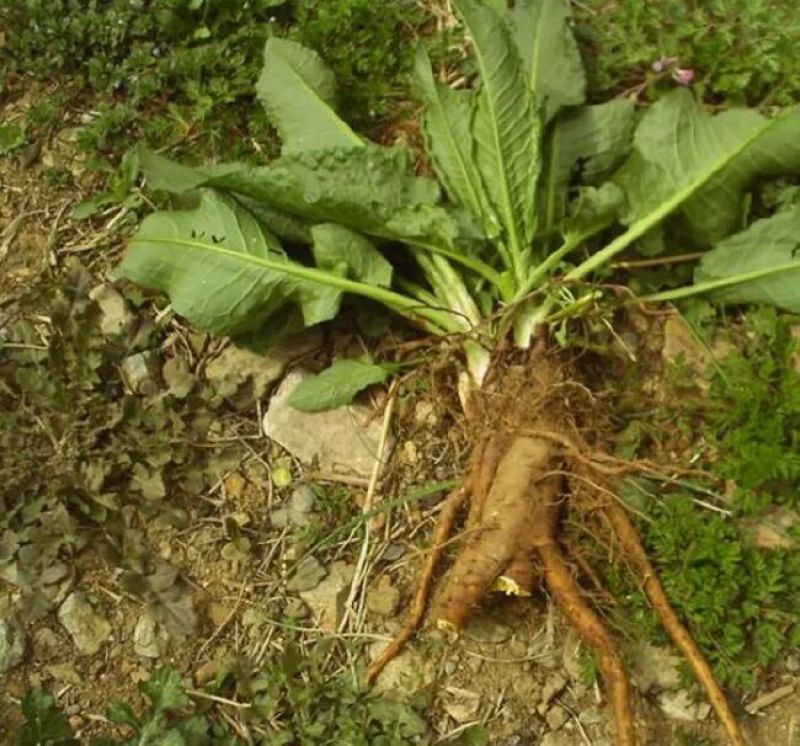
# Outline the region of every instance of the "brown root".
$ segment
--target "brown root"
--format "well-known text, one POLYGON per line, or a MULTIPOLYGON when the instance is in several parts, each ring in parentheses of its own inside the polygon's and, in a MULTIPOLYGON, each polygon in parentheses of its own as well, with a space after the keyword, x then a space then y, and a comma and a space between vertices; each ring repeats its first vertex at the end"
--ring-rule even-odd
POLYGON ((404 625, 395 637, 370 666, 367 672, 367 683, 372 684, 386 665, 398 655, 420 625, 424 616, 426 604, 435 571, 450 536, 458 514, 472 487, 468 482, 452 491, 445 500, 444 506, 438 520, 434 534, 432 547, 427 556, 419 577, 414 596, 404 625))
POLYGON ((447 576, 435 601, 432 614, 437 623, 460 630, 476 604, 485 596, 497 579, 514 560, 525 563, 531 549, 541 543, 550 541, 555 530, 560 479, 548 475, 554 455, 552 444, 542 439, 519 437, 512 440, 498 464, 497 471, 483 508, 480 527, 469 535, 463 548, 447 576))
POLYGON ((559 608, 588 646, 595 650, 615 719, 618 746, 633 746, 636 741, 630 685, 618 649, 597 613, 592 610, 562 552, 562 547, 607 601, 609 597, 586 559, 558 535, 566 475, 577 510, 607 517, 626 557, 640 574, 645 591, 668 633, 682 650, 706 692, 734 746, 745 746, 743 735, 707 661, 672 608, 630 520, 603 483, 610 478, 635 471, 656 471, 650 462, 627 463, 609 457, 588 448, 573 417, 581 416, 568 394, 574 387, 564 384, 564 370, 538 346, 535 353, 521 359, 511 352, 504 358, 502 353, 475 405, 479 435, 464 485, 447 498, 434 534, 433 546, 423 566, 406 622, 400 632, 368 670, 368 682, 373 682, 387 663, 398 654, 422 622, 434 574, 465 498, 471 498, 463 546, 434 599, 431 617, 441 626, 460 630, 474 608, 491 589, 524 596, 532 593, 537 575, 542 576, 559 608))
POLYGON ((475 462, 474 478, 473 483, 474 487, 470 499, 469 514, 466 523, 467 530, 474 528, 481 523, 485 502, 496 473, 501 454, 499 442, 497 437, 489 437, 482 447, 479 458, 475 462))
POLYGON ((717 682, 711 667, 688 631, 681 622, 669 601, 657 575, 640 541, 636 530, 624 509, 617 502, 608 502, 604 510, 625 553, 641 576, 644 591, 657 614, 664 628, 683 653, 691 667, 698 681, 704 689, 733 746, 746 746, 745 738, 721 688, 717 682))
POLYGON ((563 615, 574 627, 583 641, 595 651, 599 667, 613 711, 617 730, 617 746, 633 746, 635 739, 634 723, 630 689, 621 658, 609 633, 596 613, 588 606, 578 585, 555 544, 539 546, 537 551, 543 566, 545 581, 563 615))

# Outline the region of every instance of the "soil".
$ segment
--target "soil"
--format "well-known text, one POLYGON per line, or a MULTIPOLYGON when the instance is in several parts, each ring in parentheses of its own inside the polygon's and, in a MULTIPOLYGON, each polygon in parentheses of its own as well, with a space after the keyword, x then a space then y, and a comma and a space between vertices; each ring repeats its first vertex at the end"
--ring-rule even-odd
MULTIPOLYGON (((74 584, 111 624, 112 634, 96 655, 81 654, 53 614, 27 626, 28 645, 24 662, 5 676, 0 729, 7 744, 20 718, 14 706, 28 687, 42 685, 53 691, 81 741, 114 731, 103 716, 109 702, 120 699, 141 705, 137 685, 165 662, 179 669, 193 690, 201 690, 223 661, 239 654, 259 663, 282 647, 283 631, 268 620, 285 617, 297 595, 287 591, 287 578, 304 546, 294 531, 270 525, 269 510, 289 495, 272 481, 272 466, 287 455, 258 436, 259 426, 251 412, 236 427, 254 436, 241 441, 239 465, 224 472, 215 494, 199 496, 198 505, 188 507, 188 525, 181 529, 147 525, 144 539, 153 552, 179 569, 201 618, 197 635, 171 639, 165 652, 156 658, 143 657, 134 651, 134 630, 146 606, 121 588, 119 573, 89 546, 74 559, 74 584), (231 516, 242 516, 253 554, 245 561, 230 557, 227 523, 231 516)), ((422 631, 377 684, 382 691, 436 682, 430 720, 439 734, 453 733, 466 724, 480 720, 488 725, 491 743, 505 746, 611 744, 608 706, 599 686, 584 683, 576 640, 545 591, 537 586, 532 599, 492 596, 472 617, 458 641, 439 631, 422 631)), ((76 252, 99 272, 109 260, 99 258, 99 249, 117 251, 125 238, 107 230, 108 218, 78 226, 67 218, 77 191, 48 184, 41 159, 27 165, 22 157, 0 159, 0 231, 1 311, 46 273, 58 274, 63 257, 76 252)), ((424 386, 415 378, 401 391, 394 426, 398 441, 378 492, 385 499, 405 494, 409 488, 458 477, 466 461, 467 436, 462 424, 451 414, 457 405, 435 372, 424 386)), ((412 593, 421 558, 418 548, 431 529, 438 505, 432 500, 393 510, 376 528, 379 538, 372 551, 368 598, 387 589, 378 579, 388 576, 393 587, 401 590, 400 610, 387 616, 369 611, 363 633, 385 641, 399 629, 402 612, 412 593)), ((679 732, 699 742, 723 743, 714 719, 680 723, 666 718, 651 696, 636 696, 636 716, 651 746, 678 744, 679 732)), ((740 716, 753 746, 800 743, 800 693, 796 693, 753 716, 740 716)), ((357 541, 343 540, 322 559, 354 562, 360 549, 357 541)), ((295 621, 309 643, 324 635, 310 616, 295 621)), ((290 462, 293 484, 319 483, 310 472, 290 462)), ((347 514, 354 514, 363 500, 366 484, 349 485, 352 497, 347 514)), ((17 587, 0 580, 0 596, 13 604, 18 597, 17 587)), ((653 333, 640 335, 650 347, 659 336, 660 319, 652 319, 653 333)), ((91 188, 83 173, 75 172, 81 191, 91 188)), ((643 343, 639 354, 654 355, 643 343)))

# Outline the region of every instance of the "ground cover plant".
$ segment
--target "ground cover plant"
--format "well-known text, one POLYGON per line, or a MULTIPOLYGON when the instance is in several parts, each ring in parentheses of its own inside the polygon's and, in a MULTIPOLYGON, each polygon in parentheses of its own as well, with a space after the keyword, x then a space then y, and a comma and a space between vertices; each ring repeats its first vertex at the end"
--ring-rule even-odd
MULTIPOLYGON (((150 215, 132 241, 121 269, 130 280, 169 293, 174 309, 202 327, 255 343, 335 317, 345 294, 381 304, 430 334, 454 338, 463 351, 462 400, 474 433, 473 454, 464 482, 449 498, 406 627, 369 672, 372 679, 421 622, 431 577, 458 511, 469 496, 468 536, 430 612, 439 625, 459 629, 476 603, 493 587, 528 594, 536 577, 542 577, 567 618, 595 651, 614 710, 619 744, 635 743, 628 682, 616 646, 569 571, 558 535, 562 509, 603 516, 668 633, 685 654, 734 744, 745 741, 707 662, 673 610, 625 510, 613 496, 611 479, 631 470, 657 471, 655 464, 627 464, 602 455, 592 440, 587 398, 557 343, 569 340, 569 320, 608 300, 630 300, 619 278, 610 276, 610 261, 638 244, 661 253, 676 240, 704 251, 690 285, 646 297, 652 303, 706 292, 727 303, 766 302, 794 311, 800 302, 793 283, 799 214, 794 207, 754 221, 746 209, 746 196, 758 180, 795 174, 800 166, 800 112, 790 108, 769 119, 748 108, 709 114, 684 87, 663 95, 639 117, 627 98, 586 106, 584 73, 562 1, 519 2, 509 11, 504 3, 461 0, 453 4, 470 40, 475 73, 463 89, 440 84, 423 49, 417 51, 416 86, 424 106, 423 129, 432 176, 416 174, 404 147, 382 148, 364 140, 336 115, 334 78, 316 53, 292 42, 269 39, 257 92, 282 140, 281 157, 262 167, 230 163, 190 169, 143 150, 140 157, 151 186, 195 198, 195 207, 150 215)), ((347 363, 326 373, 328 385, 343 379, 351 391, 383 379, 387 370, 376 365, 347 363)), ((330 404, 324 395, 305 407, 330 404)))
POLYGON ((695 71, 695 85, 705 99, 713 102, 754 106, 787 105, 798 99, 798 61, 791 51, 800 29, 800 21, 790 6, 771 2, 740 0, 713 0, 701 3, 672 0, 656 4, 630 0, 594 0, 574 4, 577 36, 586 56, 592 92, 598 95, 641 86, 647 76, 655 76, 652 64, 660 58, 678 58, 682 67, 695 71))
POLYGON ((0 51, 5 76, 0 81, 0 97, 11 96, 35 83, 48 91, 24 119, 0 123, 0 152, 35 153, 72 114, 79 103, 87 113, 78 128, 78 143, 92 168, 103 170, 118 166, 124 152, 140 139, 182 155, 200 153, 206 157, 247 158, 272 147, 274 140, 266 117, 254 111, 252 82, 259 72, 263 44, 269 36, 288 36, 325 53, 347 92, 345 103, 351 121, 377 135, 392 113, 406 106, 402 95, 413 60, 413 47, 408 40, 431 26, 429 17, 414 3, 388 3, 384 8, 364 0, 333 0, 329 2, 269 0, 241 3, 222 3, 203 0, 116 1, 90 4, 79 0, 13 0, 0 6, 0 26, 15 31, 4 36, 0 51))

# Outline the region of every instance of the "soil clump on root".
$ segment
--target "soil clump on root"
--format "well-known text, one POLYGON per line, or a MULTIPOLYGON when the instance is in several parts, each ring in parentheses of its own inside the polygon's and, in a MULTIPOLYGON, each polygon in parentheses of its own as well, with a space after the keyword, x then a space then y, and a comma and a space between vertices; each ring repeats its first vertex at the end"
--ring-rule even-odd
POLYGON ((716 712, 731 744, 744 746, 745 739, 708 662, 672 608, 629 516, 612 491, 614 478, 636 471, 663 472, 657 465, 646 462, 626 462, 607 455, 598 448, 597 403, 589 389, 572 377, 574 365, 540 339, 531 351, 508 350, 497 353, 482 389, 473 396, 467 414, 474 444, 465 478, 445 501, 403 629, 370 667, 367 678, 372 683, 423 622, 436 571, 465 503, 469 502, 458 554, 433 597, 428 619, 439 627, 457 632, 463 627, 472 611, 492 590, 527 597, 540 585, 546 588, 569 623, 594 652, 614 716, 617 746, 630 746, 643 742, 636 732, 631 687, 615 640, 587 599, 575 568, 579 566, 596 586, 598 580, 581 556, 573 557, 560 529, 566 511, 600 526, 610 537, 619 557, 634 573, 666 631, 683 653, 716 712))

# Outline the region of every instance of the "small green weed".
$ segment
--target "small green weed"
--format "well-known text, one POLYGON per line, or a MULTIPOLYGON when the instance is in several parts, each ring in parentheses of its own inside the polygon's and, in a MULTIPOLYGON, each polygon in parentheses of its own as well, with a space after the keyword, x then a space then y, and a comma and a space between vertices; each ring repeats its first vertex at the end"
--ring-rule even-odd
POLYGON ((789 105, 800 95, 800 60, 795 52, 796 40, 800 34, 800 19, 793 5, 760 0, 707 0, 703 2, 676 0, 655 3, 644 0, 592 0, 574 4, 578 34, 587 57, 592 91, 603 99, 610 93, 640 85, 652 72, 652 64, 662 57, 678 57, 681 67, 694 69, 696 86, 703 97, 718 102, 755 105, 789 105))
POLYGON ((199 383, 187 372, 189 389, 175 395, 159 390, 153 352, 164 332, 148 312, 134 313, 135 292, 128 298, 106 287, 106 303, 118 308, 117 321, 107 319, 99 304, 88 296, 94 281, 84 268, 77 266, 56 285, 33 288, 18 310, 6 316, 0 329, 0 448, 16 456, 0 464, 0 577, 20 588, 25 616, 36 618, 48 613, 68 568, 65 563, 91 539, 106 547, 114 562, 125 571, 121 579, 125 589, 145 599, 171 628, 184 631, 194 623, 189 597, 177 592, 177 572, 165 563, 150 563, 138 530, 143 521, 155 520, 178 526, 187 519, 179 497, 211 486, 219 477, 219 470, 241 457, 228 446, 204 452, 191 444, 207 439, 215 410, 225 402, 209 390, 201 396, 199 383), (168 492, 178 499, 165 501, 168 492))
MULTIPOLYGON (((189 696, 179 674, 171 668, 160 668, 139 688, 149 705, 139 714, 128 703, 116 702, 110 706, 106 714, 111 723, 124 727, 133 736, 120 738, 102 737, 91 740, 93 746, 132 745, 147 743, 238 744, 245 743, 241 736, 245 732, 253 734, 256 742, 276 746, 320 746, 338 744, 354 746, 426 746, 433 743, 433 737, 422 715, 428 704, 422 697, 407 703, 376 696, 361 686, 359 672, 327 673, 324 663, 331 646, 329 641, 312 647, 305 655, 295 643, 288 643, 282 653, 255 672, 242 660, 234 660, 222 669, 207 691, 212 695, 222 695, 246 705, 237 711, 238 735, 234 733, 210 700, 189 696)), ((25 721, 19 746, 75 743, 69 725, 48 693, 32 690, 22 704, 25 721)), ((451 742, 456 746, 485 746, 486 734, 482 727, 472 727, 451 742)))
MULTIPOLYGON (((256 0, 245 3, 220 3, 209 0, 158 0, 148 3, 124 0, 87 4, 78 0, 11 0, 0 9, 0 21, 16 32, 8 35, 3 49, 8 73, 7 92, 21 91, 31 77, 57 81, 60 87, 30 111, 28 121, 39 128, 56 123, 68 102, 73 107, 76 96, 94 115, 81 129, 79 144, 101 166, 104 158, 114 159, 139 139, 180 152, 185 149, 219 158, 253 158, 253 140, 269 152, 272 139, 265 117, 253 103, 253 87, 260 71, 264 41, 271 35, 289 35, 323 52, 338 75, 343 111, 360 126, 373 127, 406 97, 408 75, 413 59, 413 39, 427 20, 427 13, 414 1, 379 4, 365 0, 304 0, 295 4, 284 0, 256 0)), ((16 130, 6 138, 14 147, 20 135, 16 130)))
POLYGON ((377 4, 372 0, 300 0, 292 37, 320 53, 339 81, 340 109, 353 124, 368 131, 374 128, 375 121, 387 118, 397 107, 408 101, 408 77, 413 61, 413 41, 430 16, 422 4, 411 1, 390 2, 377 4))
MULTIPOLYGON (((748 523, 779 507, 796 508, 800 502, 800 471, 797 455, 797 434, 800 430, 800 377, 795 368, 796 341, 792 333, 792 321, 768 308, 753 311, 733 334, 737 347, 711 371, 708 397, 675 396, 645 430, 657 441, 659 433, 683 433, 682 438, 702 445, 701 460, 695 464, 715 474, 726 487, 726 496, 715 500, 729 515, 709 510, 696 500, 714 500, 714 485, 702 486, 686 482, 684 487, 654 490, 652 481, 636 480, 638 494, 650 497, 640 505, 651 519, 639 526, 660 572, 667 594, 712 663, 719 679, 734 690, 753 690, 760 675, 800 645, 800 555, 786 545, 768 549, 757 547, 748 523)), ((659 641, 667 642, 642 594, 626 591, 628 581, 620 569, 609 568, 608 579, 618 596, 629 599, 618 618, 620 624, 659 641)), ((716 319, 700 313, 706 324, 698 332, 709 337, 716 319)), ((795 522, 785 539, 800 541, 800 522, 795 522)), ((673 380, 672 385, 685 392, 685 381, 673 380)))

